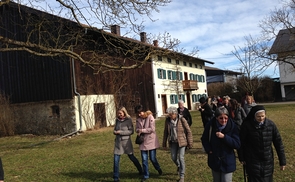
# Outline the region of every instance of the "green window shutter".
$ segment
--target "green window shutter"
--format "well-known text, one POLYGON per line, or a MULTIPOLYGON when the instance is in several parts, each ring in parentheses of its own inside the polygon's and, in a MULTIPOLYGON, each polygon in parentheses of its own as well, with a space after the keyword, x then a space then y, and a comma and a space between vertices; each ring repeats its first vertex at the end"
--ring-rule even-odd
POLYGON ((194 99, 195 94, 192 94, 192 102, 195 102, 195 97, 194 99))
POLYGON ((158 77, 160 80, 161 78, 161 69, 157 69, 158 77))
POLYGON ((167 71, 168 77, 169 78, 167 79, 172 80, 172 71, 170 70, 167 71))
POLYGON ((192 73, 189 74, 190 80, 194 80, 194 74, 192 73))
POLYGON ((198 81, 198 75, 196 75, 198 74, 194 75, 194 80, 198 81))
POLYGON ((166 70, 163 70, 163 79, 166 79, 166 70))
POLYGON ((183 76, 182 72, 179 72, 180 76, 180 80, 183 80, 183 76))
POLYGON ((182 94, 182 99, 185 103, 185 96, 186 95, 182 94))
POLYGON ((202 81, 205 82, 205 77, 206 76, 202 75, 202 81))
POLYGON ((178 96, 177 95, 173 95, 175 96, 175 103, 174 104, 178 103, 178 96))
POLYGON ((173 104, 173 95, 170 95, 170 104, 173 104))
POLYGON ((174 71, 172 71, 172 80, 176 80, 176 72, 174 71))

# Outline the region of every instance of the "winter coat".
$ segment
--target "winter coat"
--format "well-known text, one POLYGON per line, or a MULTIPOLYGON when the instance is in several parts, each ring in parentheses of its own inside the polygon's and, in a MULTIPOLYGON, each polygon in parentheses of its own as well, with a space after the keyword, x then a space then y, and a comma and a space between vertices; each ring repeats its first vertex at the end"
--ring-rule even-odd
POLYGON ((256 105, 256 103, 251 103, 253 104, 244 104, 243 108, 246 114, 247 115, 248 115, 252 107, 256 105))
POLYGON ((148 150, 152 150, 158 148, 159 148, 159 142, 158 138, 156 134, 155 122, 154 118, 152 114, 150 114, 146 117, 148 118, 143 119, 139 117, 136 121, 136 130, 137 134, 139 131, 137 130, 142 129, 143 129, 142 132, 144 135, 144 141, 143 143, 139 145, 140 150, 144 150, 144 151, 148 150))
POLYGON ((207 103, 206 103, 201 107, 205 110, 203 111, 200 110, 201 114, 202 121, 205 128, 206 123, 208 123, 212 118, 214 113, 213 112, 209 104, 207 103))
MULTIPOLYGON (((190 113, 188 109, 184 107, 184 110, 182 111, 182 115, 186 120, 189 126, 193 125, 192 124, 192 118, 190 113)), ((178 113, 180 114, 180 108, 177 108, 178 113)))
POLYGON ((257 121, 251 120, 245 120, 242 125, 240 133, 241 143, 241 148, 239 156, 239 161, 246 161, 246 169, 248 174, 253 176, 264 177, 270 176, 273 174, 274 166, 274 160, 272 144, 273 144, 277 152, 278 157, 280 166, 286 166, 286 160, 282 140, 278 130, 275 124, 270 120, 266 118, 263 125, 260 126, 257 121))
MULTIPOLYGON (((177 139, 179 147, 184 147, 188 146, 188 148, 192 148, 193 142, 193 138, 191 130, 187 122, 184 117, 179 117, 176 125, 177 127, 177 139)), ((164 133, 162 146, 165 147, 167 146, 167 141, 170 137, 171 133, 171 121, 170 117, 167 117, 165 121, 164 133)), ((170 141, 168 141, 169 143, 170 146, 170 141)))
POLYGON ((208 155, 208 165, 212 170, 217 171, 221 171, 224 173, 228 173, 232 172, 236 170, 236 158, 235 154, 234 149, 239 149, 240 147, 239 131, 235 123, 229 118, 225 128, 221 132, 225 135, 224 138, 218 138, 215 133, 219 131, 217 126, 217 122, 216 118, 211 119, 205 127, 203 134, 201 138, 202 144, 205 150, 208 155), (211 134, 210 131, 210 126, 211 128, 211 134), (209 137, 209 132, 210 134, 210 140, 209 137))
POLYGON ((244 110, 240 105, 236 110, 232 111, 234 112, 234 118, 232 118, 233 120, 237 125, 240 130, 240 128, 241 124, 242 126, 243 121, 246 117, 247 116, 244 110))
POLYGON ((113 133, 116 135, 115 142, 114 150, 114 154, 120 155, 125 154, 129 154, 133 153, 133 147, 131 139, 131 135, 134 133, 134 129, 132 121, 133 120, 129 117, 127 117, 123 120, 121 120, 117 118, 116 121, 114 129, 114 131, 120 130, 120 134, 117 134, 113 133))

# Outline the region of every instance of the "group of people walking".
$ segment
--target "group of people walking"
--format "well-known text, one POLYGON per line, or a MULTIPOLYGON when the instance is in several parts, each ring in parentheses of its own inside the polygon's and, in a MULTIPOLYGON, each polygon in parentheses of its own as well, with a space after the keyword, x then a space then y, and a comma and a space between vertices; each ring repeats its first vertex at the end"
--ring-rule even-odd
MULTIPOLYGON (((233 177, 233 173, 236 169, 236 149, 238 158, 245 170, 245 178, 250 182, 272 182, 274 167, 273 145, 277 153, 281 170, 285 170, 286 162, 284 148, 280 134, 274 122, 266 118, 266 112, 264 106, 254 104, 252 97, 245 99, 244 107, 238 102, 228 96, 225 96, 222 103, 216 104, 214 108, 208 104, 208 100, 204 98, 199 98, 200 106, 199 111, 200 111, 204 129, 201 139, 204 151, 208 154, 208 165, 211 169, 214 182, 231 182, 233 177)), ((136 128, 134 129, 131 117, 128 115, 127 110, 123 107, 118 109, 114 133, 116 135, 114 153, 114 164, 113 175, 114 181, 119 181, 119 162, 121 154, 127 154, 142 177, 141 181, 147 181, 150 176, 149 171, 148 158, 160 176, 163 172, 156 156, 156 151, 160 146, 156 131, 155 120, 151 111, 147 111, 140 105, 135 107, 135 111, 137 115, 136 124, 136 128), (144 141, 139 146, 142 162, 142 166, 134 154, 131 136, 135 131, 139 135, 144 135, 144 141)), ((176 167, 176 170, 179 176, 179 182, 184 182, 185 176, 185 151, 193 147, 193 138, 190 126, 192 125, 192 118, 188 109, 183 106, 184 102, 179 100, 178 108, 172 106, 167 109, 168 116, 165 120, 164 126, 162 147, 166 149, 169 145, 171 158, 176 167)))
MULTIPOLYGON (((240 161, 244 169, 244 178, 250 182, 273 182, 274 160, 272 145, 274 147, 278 156, 281 171, 285 169, 286 163, 284 148, 280 134, 274 122, 267 118, 264 106, 254 104, 252 96, 247 96, 245 100, 244 107, 234 99, 232 99, 228 96, 224 96, 223 101, 214 107, 212 107, 212 119, 207 119, 202 123, 205 123, 204 130, 201 139, 203 147, 208 156, 208 165, 211 169, 214 182, 231 182, 233 173, 236 169, 236 156, 235 149, 237 152, 239 161, 240 161)), ((205 102, 205 98, 201 98, 200 103, 205 102)), ((205 108, 203 108, 199 111, 204 112, 205 108)))

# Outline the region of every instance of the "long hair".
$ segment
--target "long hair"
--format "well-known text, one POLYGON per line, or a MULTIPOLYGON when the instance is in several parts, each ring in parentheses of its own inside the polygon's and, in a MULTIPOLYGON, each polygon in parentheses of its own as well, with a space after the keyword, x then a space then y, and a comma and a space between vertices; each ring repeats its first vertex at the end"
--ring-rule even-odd
POLYGON ((126 115, 124 116, 130 118, 130 116, 127 111, 125 107, 121 107, 117 110, 120 111, 121 111, 126 115))

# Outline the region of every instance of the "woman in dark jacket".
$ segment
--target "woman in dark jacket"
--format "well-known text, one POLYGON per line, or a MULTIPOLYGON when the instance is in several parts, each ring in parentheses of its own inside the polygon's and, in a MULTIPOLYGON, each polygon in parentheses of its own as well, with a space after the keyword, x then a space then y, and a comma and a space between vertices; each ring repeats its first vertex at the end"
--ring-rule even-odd
POLYGON ((200 113, 201 111, 201 116, 203 124, 204 129, 206 125, 212 118, 214 113, 213 112, 210 106, 207 102, 205 98, 206 97, 201 97, 199 100, 199 101, 201 105, 201 107, 199 109, 200 113))
POLYGON ((239 155, 239 159, 246 167, 246 171, 248 175, 248 182, 273 182, 274 160, 272 145, 273 144, 276 150, 278 157, 281 171, 285 169, 286 161, 282 140, 278 130, 275 124, 270 120, 266 118, 265 111, 264 107, 260 105, 255 105, 251 110, 241 127, 240 135, 241 141, 241 149, 239 155))
POLYGON ((205 150, 208 155, 208 166, 212 169, 213 181, 216 182, 232 181, 232 174, 236 169, 236 158, 235 154, 234 149, 238 149, 240 146, 239 132, 236 125, 229 116, 228 110, 224 107, 218 107, 215 112, 215 118, 209 121, 204 130, 201 140, 202 140, 202 144, 205 150))

